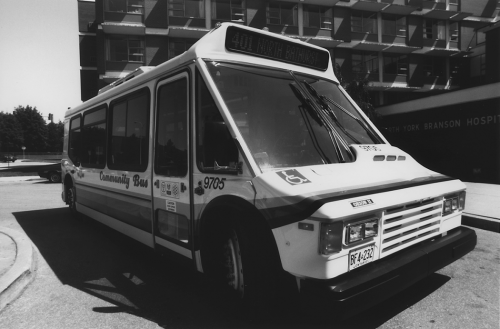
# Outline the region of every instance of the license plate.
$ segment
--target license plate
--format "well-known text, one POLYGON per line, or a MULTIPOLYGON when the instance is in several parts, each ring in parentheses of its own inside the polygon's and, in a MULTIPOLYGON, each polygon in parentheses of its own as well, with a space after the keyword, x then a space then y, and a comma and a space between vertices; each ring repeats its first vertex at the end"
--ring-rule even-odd
POLYGON ((350 252, 349 255, 349 271, 364 265, 373 261, 374 257, 374 245, 370 245, 350 252))

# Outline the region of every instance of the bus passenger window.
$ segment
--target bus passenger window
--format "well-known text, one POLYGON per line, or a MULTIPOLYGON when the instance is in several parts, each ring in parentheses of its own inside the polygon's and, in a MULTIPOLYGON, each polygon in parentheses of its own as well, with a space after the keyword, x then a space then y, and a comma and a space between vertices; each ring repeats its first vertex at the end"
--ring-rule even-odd
POLYGON ((105 168, 106 140, 106 107, 100 109, 86 112, 83 119, 82 140, 82 147, 81 160, 84 167, 97 168, 105 168))
POLYGON ((143 91, 141 92, 132 94, 127 97, 111 104, 110 108, 111 126, 111 136, 108 157, 108 166, 111 169, 138 171, 144 172, 148 166, 149 124, 149 92, 143 91))
POLYGON ((187 173, 188 166, 187 155, 187 118, 188 100, 187 79, 183 78, 159 87, 157 106, 157 130, 155 154, 155 166, 154 170, 156 174, 168 176, 184 177, 187 173))
POLYGON ((78 115, 72 119, 70 124, 69 141, 69 146, 68 155, 71 160, 76 166, 80 165, 81 138, 81 129, 80 125, 81 121, 81 117, 78 115))
POLYGON ((196 110, 197 132, 197 162, 198 166, 201 171, 219 170, 224 168, 231 169, 236 169, 238 162, 238 149, 212 97, 201 76, 197 74, 197 98, 196 110))

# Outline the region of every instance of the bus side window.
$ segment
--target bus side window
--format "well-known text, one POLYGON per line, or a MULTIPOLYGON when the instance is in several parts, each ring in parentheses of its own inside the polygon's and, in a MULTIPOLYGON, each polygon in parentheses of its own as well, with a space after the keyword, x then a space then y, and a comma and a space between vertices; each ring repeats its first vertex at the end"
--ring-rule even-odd
POLYGON ((160 175, 180 177, 184 177, 187 173, 188 165, 187 136, 187 118, 188 100, 187 79, 183 78, 161 86, 158 93, 157 112, 157 129, 155 159, 155 173, 160 175))
POLYGON ((198 166, 201 171, 214 170, 217 166, 222 167, 236 168, 238 161, 238 149, 212 97, 201 76, 197 74, 197 100, 196 109, 197 131, 197 162, 198 166))
POLYGON ((84 167, 97 168, 105 168, 106 146, 106 107, 101 107, 100 109, 88 111, 84 114, 83 121, 81 162, 84 167))
POLYGON ((148 166, 149 140, 149 92, 144 89, 140 91, 127 96, 111 103, 110 110, 110 119, 111 123, 110 130, 110 139, 108 157, 108 165, 109 169, 138 171, 144 172, 148 166))
POLYGON ((75 166, 80 166, 81 138, 81 116, 79 115, 71 119, 70 125, 69 140, 69 150, 68 155, 71 160, 75 166))

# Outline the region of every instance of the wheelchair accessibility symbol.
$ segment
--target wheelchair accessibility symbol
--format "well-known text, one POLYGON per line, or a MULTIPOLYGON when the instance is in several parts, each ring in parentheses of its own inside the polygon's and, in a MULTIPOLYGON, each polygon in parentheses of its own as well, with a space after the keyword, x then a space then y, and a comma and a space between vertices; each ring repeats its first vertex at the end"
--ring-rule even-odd
POLYGON ((292 169, 293 170, 288 170, 277 172, 278 175, 284 180, 288 183, 292 185, 299 185, 307 183, 311 183, 311 181, 306 178, 296 170, 292 169))

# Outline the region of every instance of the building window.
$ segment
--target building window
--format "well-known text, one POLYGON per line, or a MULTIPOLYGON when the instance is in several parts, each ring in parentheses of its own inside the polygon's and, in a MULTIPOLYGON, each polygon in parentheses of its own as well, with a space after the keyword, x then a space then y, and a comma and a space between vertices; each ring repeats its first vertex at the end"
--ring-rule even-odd
POLYGON ((131 13, 134 14, 143 14, 144 10, 144 0, 105 0, 105 10, 111 12, 131 13))
POLYGON ((454 58, 450 58, 450 78, 456 79, 457 82, 460 77, 462 66, 462 60, 460 59, 454 58))
POLYGON ((239 22, 245 22, 245 0, 214 0, 212 3, 212 18, 221 20, 239 22))
POLYGON ((485 32, 483 32, 477 31, 476 34, 476 44, 480 44, 485 43, 486 40, 486 36, 485 32))
POLYGON ((204 0, 169 0, 169 16, 181 17, 198 18, 205 18, 204 0))
POLYGON ((81 162, 84 167, 99 168, 105 168, 106 148, 106 107, 100 109, 88 111, 84 114, 83 120, 82 139, 82 143, 81 162))
POLYGON ((425 77, 445 77, 446 75, 446 60, 445 58, 431 57, 426 57, 424 58, 423 67, 423 72, 425 77))
POLYGON ((382 17, 382 33, 385 35, 389 35, 402 37, 406 37, 406 16, 401 16, 384 14, 382 17))
POLYGON ((354 32, 370 33, 375 34, 377 33, 377 13, 368 12, 352 11, 351 16, 351 31, 354 32))
POLYGON ((304 18, 304 27, 317 28, 332 30, 333 18, 333 9, 328 7, 315 6, 311 5, 304 5, 304 12, 303 10, 304 18))
POLYGON ((139 171, 144 172, 148 166, 149 142, 149 91, 144 89, 141 91, 127 96, 111 104, 110 109, 111 132, 108 159, 108 165, 109 169, 139 171))
POLYGON ((267 24, 279 25, 283 25, 298 26, 298 8, 297 4, 291 3, 274 2, 268 4, 267 11, 267 24))
POLYGON ((365 74, 378 73, 379 69, 378 64, 378 58, 377 53, 373 52, 372 53, 364 52, 352 52, 352 71, 355 73, 365 74))
POLYGON ((194 42, 183 40, 170 40, 169 45, 169 56, 168 54, 169 59, 173 58, 179 55, 180 55, 189 49, 194 43, 194 42))
POLYGON ((135 62, 144 63, 144 43, 141 39, 125 38, 109 38, 108 59, 109 61, 124 62, 135 62))
POLYGON ((449 28, 450 41, 458 42, 459 40, 459 27, 458 22, 452 22, 454 23, 450 23, 449 28))
POLYGON ((424 39, 439 40, 445 40, 445 30, 446 24, 444 20, 425 19, 424 22, 423 27, 423 31, 424 39))
POLYGON ((383 54, 384 64, 384 74, 402 75, 406 76, 408 72, 408 55, 401 55, 383 54))
POLYGON ((486 74, 486 64, 485 60, 486 58, 485 54, 481 54, 481 55, 471 58, 471 75, 472 77, 481 76, 486 74))

